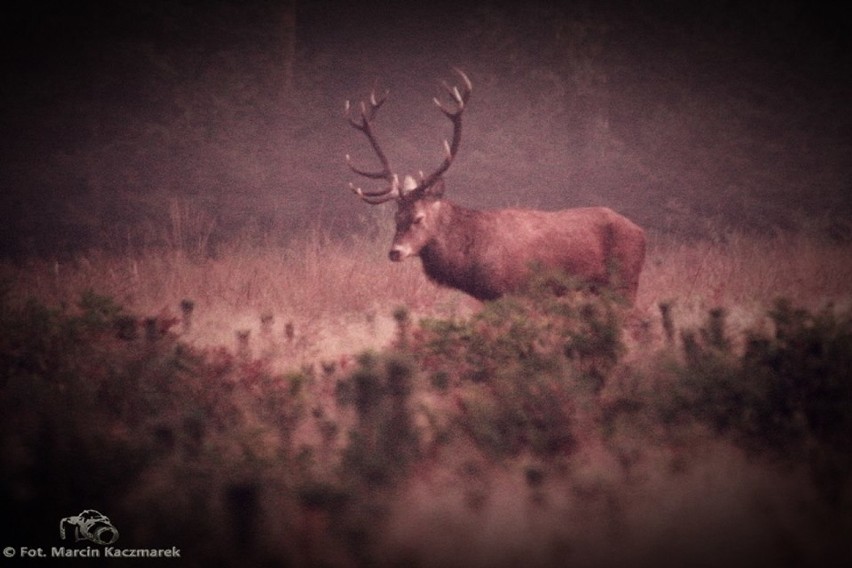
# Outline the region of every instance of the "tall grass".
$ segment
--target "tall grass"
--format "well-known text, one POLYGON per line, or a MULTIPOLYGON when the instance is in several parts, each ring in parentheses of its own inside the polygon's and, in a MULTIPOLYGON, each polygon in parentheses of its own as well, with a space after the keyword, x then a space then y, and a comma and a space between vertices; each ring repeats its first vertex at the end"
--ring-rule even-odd
POLYGON ((403 304, 424 313, 461 309, 470 303, 459 294, 437 287, 426 280, 417 263, 392 264, 385 257, 389 236, 333 238, 318 228, 304 233, 284 243, 243 238, 220 244, 212 254, 201 253, 196 240, 188 240, 177 222, 166 233, 175 237, 172 245, 136 248, 122 255, 92 249, 67 260, 31 260, 22 266, 7 264, 0 267, 0 273, 9 284, 9 297, 24 301, 31 296, 51 306, 74 306, 81 293, 91 290, 114 299, 134 313, 168 320, 179 317, 181 301, 190 300, 194 307, 192 326, 183 339, 202 346, 234 344, 234 334, 245 329, 259 335, 266 319, 266 331, 278 338, 284 337, 288 326, 305 342, 317 344, 329 358, 386 342, 394 334, 390 313, 395 306, 403 304))
POLYGON ((75 297, 79 291, 90 288, 111 296, 138 310, 155 311, 177 303, 182 298, 193 298, 204 304, 232 309, 278 309, 309 314, 321 314, 365 310, 377 304, 402 300, 420 305, 435 301, 436 291, 420 280, 415 266, 383 262, 387 243, 372 239, 333 239, 318 229, 293 238, 288 244, 259 244, 240 239, 220 245, 214 254, 198 254, 194 245, 144 248, 125 255, 91 250, 64 261, 30 261, 24 268, 5 266, 4 272, 20 284, 20 289, 48 301, 59 302, 75 297))
MULTIPOLYGON (((199 345, 232 344, 235 331, 242 329, 260 331, 262 316, 271 317, 274 334, 281 335, 289 322, 303 332, 314 330, 313 339, 320 343, 319 330, 337 354, 385 344, 394 336, 390 314, 396 306, 406 305, 417 316, 467 314, 478 309, 478 303, 458 292, 434 286, 423 274, 417 260, 391 264, 385 255, 391 237, 386 227, 369 226, 359 235, 335 238, 320 229, 310 230, 285 242, 242 238, 210 248, 202 220, 186 220, 179 205, 174 205, 172 225, 164 232, 170 245, 129 248, 124 254, 92 250, 64 260, 31 260, 23 265, 1 264, 0 273, 9 284, 11 297, 34 297, 49 305, 72 305, 86 289, 111 297, 134 313, 169 318, 178 316, 180 301, 191 300, 195 306, 191 334, 185 338, 199 345), (371 331, 351 326, 369 321, 371 331)), ((787 297, 812 310, 831 302, 841 305, 849 304, 852 278, 852 247, 799 233, 762 236, 728 233, 717 239, 686 242, 663 236, 652 236, 634 313, 639 326, 658 341, 664 334, 658 304, 668 303, 682 325, 699 326, 707 310, 722 306, 728 309, 728 324, 740 332, 760 319, 776 297, 787 297)))
POLYGON ((637 308, 645 317, 654 322, 655 333, 660 334, 658 305, 669 305, 682 325, 699 326, 708 310, 724 306, 728 311, 728 325, 740 332, 749 326, 764 320, 764 313, 776 298, 789 298, 810 309, 817 309, 829 303, 848 307, 852 298, 852 247, 803 233, 756 236, 733 232, 712 240, 685 241, 659 236, 652 237, 637 299, 637 308))
POLYGON ((770 236, 756 236, 739 233, 729 233, 718 239, 689 242, 662 237, 653 240, 643 279, 641 302, 655 303, 669 295, 705 308, 721 305, 764 303, 774 295, 795 298, 811 307, 816 307, 826 301, 847 299, 849 292, 848 280, 852 274, 852 248, 847 244, 835 244, 823 239, 802 234, 777 234, 770 236))

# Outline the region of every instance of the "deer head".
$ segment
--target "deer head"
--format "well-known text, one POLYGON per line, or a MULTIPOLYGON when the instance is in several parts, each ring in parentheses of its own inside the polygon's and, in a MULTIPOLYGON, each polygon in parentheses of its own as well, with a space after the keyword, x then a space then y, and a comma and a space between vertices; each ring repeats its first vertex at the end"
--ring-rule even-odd
POLYGON ((450 120, 453 126, 452 141, 444 141, 444 160, 431 174, 425 176, 421 170, 417 179, 410 175, 401 176, 391 169, 388 159, 382 150, 373 130, 372 123, 378 111, 387 99, 388 91, 380 95, 373 91, 368 100, 360 103, 357 117, 352 117, 352 106, 346 100, 345 113, 351 126, 365 135, 378 158, 382 169, 375 171, 368 171, 355 166, 350 156, 346 156, 347 164, 353 172, 370 179, 386 181, 385 189, 365 191, 350 182, 350 189, 360 198, 373 206, 393 200, 397 201, 398 209, 395 217, 396 231, 389 257, 391 261, 400 261, 409 256, 417 255, 433 234, 444 186, 442 177, 454 160, 461 142, 462 116, 472 91, 472 83, 463 71, 454 69, 462 82, 461 88, 441 82, 452 103, 451 107, 436 98, 432 99, 442 113, 450 120))

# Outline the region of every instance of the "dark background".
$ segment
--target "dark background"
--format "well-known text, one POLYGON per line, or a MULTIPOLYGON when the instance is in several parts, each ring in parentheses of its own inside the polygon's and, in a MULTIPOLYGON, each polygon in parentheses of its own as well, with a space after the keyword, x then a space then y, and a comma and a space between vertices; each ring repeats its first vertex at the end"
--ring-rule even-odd
POLYGON ((450 67, 462 67, 475 83, 459 157, 447 175, 448 196, 470 207, 526 206, 550 209, 607 204, 652 230, 687 237, 715 236, 732 228, 759 232, 807 229, 836 240, 848 239, 852 188, 852 146, 850 24, 840 3, 782 2, 554 2, 377 2, 169 1, 146 2, 111 0, 61 4, 21 2, 4 11, 0 36, 0 207, 3 257, 67 255, 90 247, 122 250, 161 243, 176 202, 211 228, 210 251, 231 238, 258 238, 283 242, 307 227, 318 226, 338 234, 361 230, 372 212, 347 191, 354 178, 343 162, 346 152, 367 168, 376 163, 365 141, 343 121, 343 101, 364 98, 374 86, 392 91, 375 125, 394 167, 404 174, 436 167, 450 126, 430 101, 442 78, 454 80, 450 67))

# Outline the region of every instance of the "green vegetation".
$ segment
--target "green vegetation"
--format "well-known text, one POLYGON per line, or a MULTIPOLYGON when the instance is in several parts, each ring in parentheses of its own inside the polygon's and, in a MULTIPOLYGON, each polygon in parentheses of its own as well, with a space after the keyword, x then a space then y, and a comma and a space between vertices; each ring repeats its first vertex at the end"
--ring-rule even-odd
POLYGON ((711 310, 706 324, 696 333, 684 332, 685 363, 677 369, 678 376, 670 405, 665 410, 667 419, 672 421, 697 419, 755 454, 767 454, 791 464, 806 464, 811 470, 817 487, 829 503, 841 505, 852 471, 849 441, 852 437, 852 416, 848 413, 852 399, 852 321, 848 312, 839 314, 832 308, 826 308, 814 314, 794 307, 788 300, 778 300, 769 315, 774 332, 748 331, 744 353, 735 353, 725 335, 723 310, 711 310))
POLYGON ((458 419, 459 425, 484 451, 496 457, 516 456, 525 451, 544 457, 569 452, 575 443, 572 431, 572 416, 574 400, 599 390, 623 350, 620 325, 615 306, 608 300, 585 293, 569 282, 562 281, 563 295, 548 293, 554 281, 544 280, 525 296, 506 298, 487 304, 482 311, 466 320, 423 320, 418 346, 413 347, 423 370, 431 375, 433 384, 442 385, 448 382, 458 386, 462 411, 458 419))
MULTIPOLYGON (((95 507, 111 517, 129 546, 180 546, 192 565, 274 562, 303 565, 388 564, 408 560, 430 566, 433 552, 393 538, 393 528, 414 511, 399 511, 414 496, 425 477, 448 476, 463 493, 446 516, 483 515, 501 496, 491 485, 501 474, 513 479, 543 520, 584 510, 589 523, 627 523, 646 508, 636 491, 664 494, 704 461, 697 449, 712 443, 742 448, 763 471, 788 477, 803 489, 796 498, 775 497, 784 521, 765 529, 779 539, 805 502, 804 525, 847 527, 852 465, 848 441, 852 435, 852 317, 831 306, 812 313, 780 299, 768 313, 766 325, 733 338, 723 309, 709 311, 705 323, 640 354, 628 351, 623 333, 625 312, 612 301, 565 284, 558 296, 542 289, 492 302, 471 317, 433 318, 414 324, 407 310, 396 309, 397 339, 386 351, 364 353, 344 369, 325 364, 321 371, 274 373, 267 362, 220 349, 194 349, 166 328, 158 335, 128 333, 138 320, 108 298, 87 292, 75 308, 47 308, 36 301, 14 302, 6 296, 0 308, 0 422, 2 426, 2 510, 21 512, 20 522, 6 536, 9 542, 27 542, 64 516, 95 507), (665 489, 653 484, 654 476, 663 476, 665 489), (808 487, 821 497, 807 501, 808 487), (553 495, 575 496, 561 504, 553 495), (796 477, 806 469, 810 482, 796 477)), ((562 564, 572 557, 561 542, 584 548, 582 533, 556 525, 535 536, 549 543, 539 565, 562 564)), ((814 559, 807 530, 780 557, 794 564, 814 559)), ((624 557, 613 540, 611 562, 624 557)), ((819 542, 836 546, 831 530, 819 542)), ((760 542, 743 554, 765 552, 760 542)))

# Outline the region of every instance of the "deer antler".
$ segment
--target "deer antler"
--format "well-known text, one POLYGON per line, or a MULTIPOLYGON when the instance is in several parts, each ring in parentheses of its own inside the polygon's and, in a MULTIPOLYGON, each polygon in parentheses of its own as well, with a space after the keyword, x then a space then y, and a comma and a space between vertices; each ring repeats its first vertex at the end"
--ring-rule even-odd
POLYGON ((354 173, 372 179, 385 179, 389 184, 387 188, 379 191, 364 191, 350 182, 350 189, 364 201, 371 204, 379 204, 408 195, 420 196, 438 181, 451 165, 460 146, 462 125, 461 118, 472 91, 472 83, 465 73, 457 68, 453 68, 463 82, 462 88, 442 82, 443 87, 456 106, 451 108, 440 101, 436 96, 433 100, 443 114, 449 118, 453 124, 452 142, 444 141, 444 160, 436 170, 427 176, 420 174, 421 181, 417 184, 408 175, 401 186, 398 174, 392 172, 387 158, 373 133, 371 124, 378 110, 387 99, 388 90, 378 98, 374 90, 368 101, 360 103, 360 121, 351 116, 351 105, 347 99, 345 106, 345 114, 350 125, 365 134, 383 167, 380 171, 368 171, 355 166, 352 162, 350 155, 346 155, 347 164, 354 173))
POLYGON ((375 172, 367 171, 357 167, 352 163, 350 155, 346 155, 347 164, 352 171, 359 175, 372 179, 385 179, 390 184, 387 189, 367 193, 350 182, 350 189, 363 200, 371 204, 379 204, 400 197, 398 176, 392 172, 387 158, 380 146, 372 130, 371 123, 379 108, 385 103, 389 91, 386 90, 379 98, 373 90, 368 102, 360 102, 360 122, 351 116, 351 106, 348 99, 345 104, 345 113, 348 121, 352 127, 364 133, 377 155, 382 166, 382 170, 375 172))
POLYGON ((420 175, 422 179, 413 192, 419 194, 425 191, 437 182, 448 169, 456 156, 461 141, 462 123, 461 118, 471 94, 473 86, 471 81, 464 72, 457 68, 452 68, 464 83, 461 92, 457 86, 451 86, 445 82, 441 82, 443 87, 455 104, 455 109, 449 108, 436 97, 433 101, 443 114, 449 118, 453 125, 453 131, 452 142, 444 141, 444 150, 445 156, 444 160, 436 170, 427 176, 420 175))

